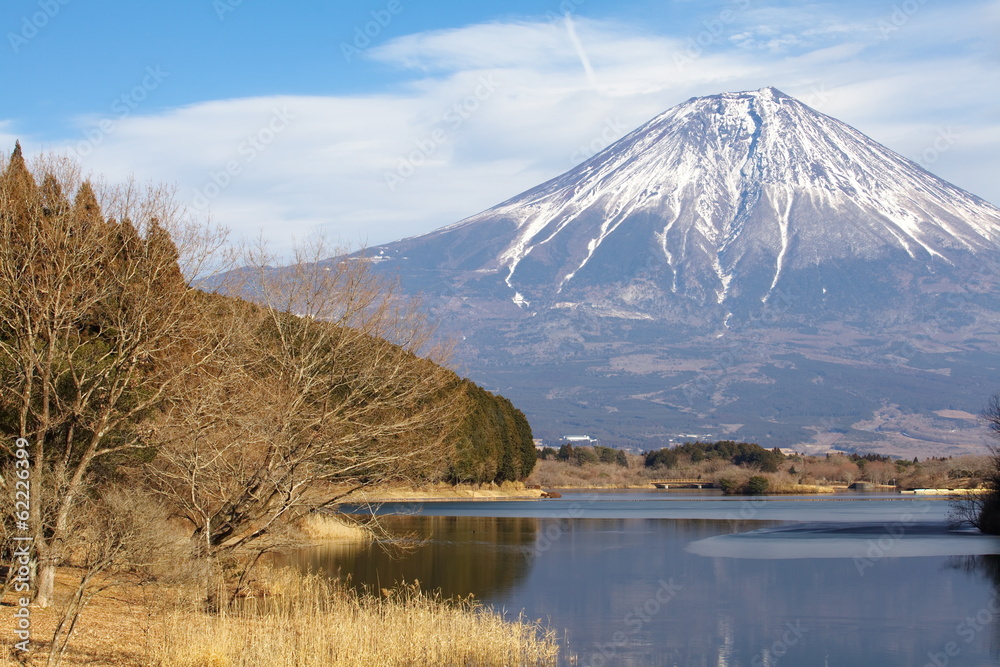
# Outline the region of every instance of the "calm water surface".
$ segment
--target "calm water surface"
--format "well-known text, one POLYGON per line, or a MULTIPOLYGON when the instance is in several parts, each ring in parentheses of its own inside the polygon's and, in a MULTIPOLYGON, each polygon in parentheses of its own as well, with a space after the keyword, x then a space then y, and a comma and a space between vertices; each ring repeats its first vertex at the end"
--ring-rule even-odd
POLYGON ((355 585, 376 588, 414 579, 449 596, 471 594, 501 610, 544 621, 561 632, 564 664, 643 666, 676 665, 751 666, 769 665, 919 666, 1000 665, 1000 539, 947 530, 947 501, 880 496, 779 499, 724 498, 703 493, 567 493, 563 499, 539 502, 460 502, 382 505, 385 524, 400 537, 393 546, 320 546, 289 555, 287 559, 305 569, 351 578, 355 585))

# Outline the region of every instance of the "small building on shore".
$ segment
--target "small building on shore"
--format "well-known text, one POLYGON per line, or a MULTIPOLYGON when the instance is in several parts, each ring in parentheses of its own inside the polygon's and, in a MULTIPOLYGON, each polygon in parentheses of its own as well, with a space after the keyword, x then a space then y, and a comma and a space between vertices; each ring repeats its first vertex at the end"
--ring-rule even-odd
POLYGON ((577 446, 594 446, 599 445, 599 440, 588 435, 564 435, 560 437, 562 442, 577 446))

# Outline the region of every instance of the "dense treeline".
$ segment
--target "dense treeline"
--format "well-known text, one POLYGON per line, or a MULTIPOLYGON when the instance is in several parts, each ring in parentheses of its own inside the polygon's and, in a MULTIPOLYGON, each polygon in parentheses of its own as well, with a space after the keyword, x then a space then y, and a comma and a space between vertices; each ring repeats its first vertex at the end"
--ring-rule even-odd
MULTIPOLYGON (((443 477, 483 482, 523 479, 533 469, 535 454, 527 421, 505 398, 491 395, 426 358, 431 328, 362 262, 318 263, 333 253, 319 244, 298 250, 292 270, 273 270, 273 258, 252 250, 240 258, 243 270, 228 275, 253 282, 251 291, 227 284, 226 294, 253 292, 255 303, 201 291, 186 280, 218 262, 223 236, 187 220, 167 189, 93 185, 66 159, 42 159, 29 170, 18 144, 0 175, 0 415, 2 480, 19 464, 29 475, 33 591, 40 607, 51 601, 55 569, 85 545, 95 575, 156 541, 158 520, 169 516, 186 522, 190 556, 206 563, 206 590, 214 590, 210 577, 224 572, 218 562, 267 539, 310 510, 330 506, 357 489, 396 481, 414 482, 443 477)), ((14 529, 6 505, 1 525, 7 537, 14 529)))
POLYGON ((660 468, 671 469, 677 467, 683 457, 695 464, 707 460, 723 460, 736 465, 752 468, 765 472, 776 472, 786 459, 779 449, 768 450, 756 444, 731 441, 721 441, 713 443, 685 443, 674 448, 668 448, 647 452, 645 456, 645 467, 650 468, 660 468))
POLYGON ((622 450, 599 445, 589 446, 574 446, 570 443, 565 443, 557 450, 551 447, 545 447, 536 453, 539 460, 547 460, 552 459, 565 462, 569 462, 579 466, 597 464, 613 464, 623 467, 628 467, 628 461, 626 453, 622 450))
POLYGON ((868 461, 862 456, 855 460, 849 454, 837 453, 814 455, 787 454, 777 472, 764 472, 752 467, 737 465, 725 458, 704 458, 692 463, 690 455, 679 456, 675 468, 646 467, 647 455, 624 454, 628 466, 601 464, 580 465, 574 460, 561 461, 557 457, 557 450, 550 448, 540 453, 539 462, 528 481, 546 487, 605 487, 624 488, 647 485, 652 481, 667 477, 701 479, 715 483, 721 489, 731 484, 732 488, 749 492, 756 491, 749 487, 750 477, 761 476, 768 480, 767 493, 803 493, 831 487, 845 487, 857 481, 896 486, 902 489, 929 488, 974 488, 983 483, 1000 489, 1000 482, 993 481, 993 466, 1000 471, 1000 466, 992 456, 930 457, 921 460, 903 459, 888 461, 868 461))
POLYGON ((531 472, 536 462, 536 452, 530 427, 525 416, 504 397, 495 395, 468 381, 463 381, 460 386, 467 406, 464 417, 454 435, 454 454, 449 464, 447 475, 450 481, 479 483, 524 480, 531 472))
POLYGON ((882 455, 875 453, 869 453, 863 454, 851 453, 848 458, 855 463, 865 462, 869 463, 874 462, 888 463, 894 461, 889 455, 882 455))

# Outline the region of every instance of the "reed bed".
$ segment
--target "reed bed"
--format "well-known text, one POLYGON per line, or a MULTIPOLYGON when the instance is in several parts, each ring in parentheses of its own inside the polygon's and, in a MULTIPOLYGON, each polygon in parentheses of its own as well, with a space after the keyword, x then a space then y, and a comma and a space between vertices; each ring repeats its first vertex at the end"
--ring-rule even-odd
POLYGON ((773 487, 769 487, 768 494, 773 495, 803 495, 832 494, 837 491, 837 487, 823 485, 807 484, 793 484, 780 484, 773 487))
POLYGON ((310 513, 296 523, 298 529, 306 539, 319 542, 326 541, 360 542, 365 543, 371 541, 374 536, 372 531, 360 525, 331 514, 310 513))
POLYGON ((540 489, 528 489, 524 482, 505 481, 500 484, 493 483, 473 484, 452 484, 443 482, 413 486, 403 486, 378 488, 358 493, 356 498, 361 501, 378 502, 436 500, 467 499, 538 499, 542 493, 540 489))
POLYGON ((162 637, 151 664, 161 667, 308 667, 426 665, 539 666, 556 664, 558 649, 555 632, 525 618, 508 619, 470 599, 447 600, 420 590, 418 583, 392 591, 382 591, 380 595, 361 595, 334 582, 289 571, 278 571, 265 583, 268 590, 221 613, 210 615, 192 610, 176 610, 167 616, 162 637))

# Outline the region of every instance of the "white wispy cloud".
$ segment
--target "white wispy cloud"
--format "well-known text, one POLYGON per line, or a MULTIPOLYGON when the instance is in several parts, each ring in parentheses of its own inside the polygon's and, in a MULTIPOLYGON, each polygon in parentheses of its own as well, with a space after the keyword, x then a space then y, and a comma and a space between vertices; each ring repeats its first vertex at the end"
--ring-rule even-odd
MULTIPOLYGON (((381 95, 253 98, 209 101, 157 114, 136 113, 117 121, 90 151, 83 132, 99 127, 100 117, 78 119, 81 134, 48 146, 66 152, 83 147, 85 167, 115 179, 134 173, 138 178, 177 182, 181 196, 193 206, 209 201, 214 219, 233 228, 238 235, 254 236, 260 230, 280 248, 319 225, 348 242, 378 243, 426 232, 479 211, 553 176, 669 107, 692 96, 773 85, 858 128, 903 155, 918 156, 942 128, 955 127, 960 137, 929 168, 995 203, 1000 203, 1000 186, 994 181, 1000 153, 997 50, 993 38, 1000 23, 998 1, 921 9, 883 39, 877 12, 861 22, 842 19, 833 6, 811 12, 758 7, 736 14, 712 35, 654 34, 649 27, 575 17, 571 32, 563 20, 494 22, 401 37, 367 51, 365 56, 404 75, 405 81, 381 95), (227 182, 215 195, 213 180, 227 182)), ((11 143, 8 126, 0 122, 0 141, 11 143)))

